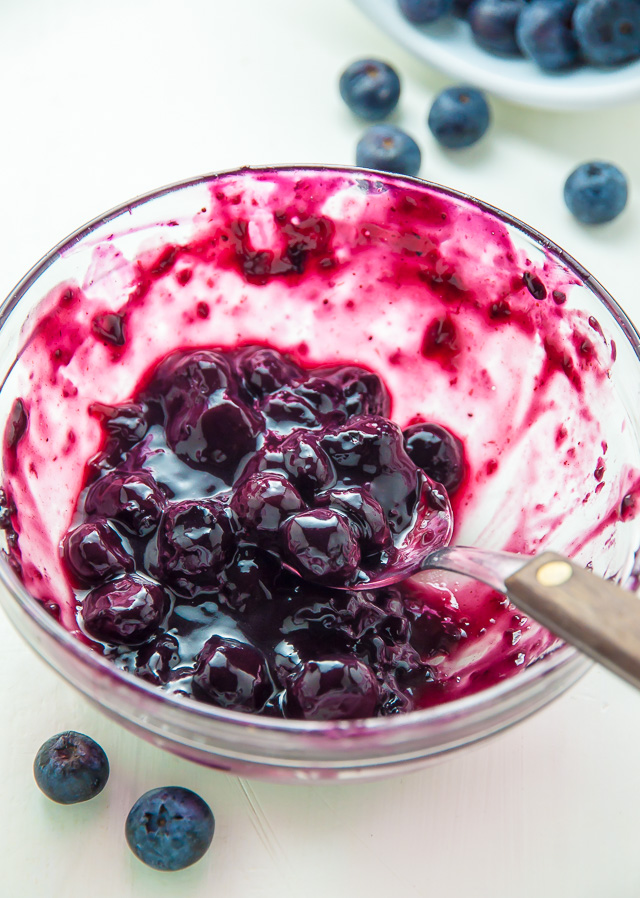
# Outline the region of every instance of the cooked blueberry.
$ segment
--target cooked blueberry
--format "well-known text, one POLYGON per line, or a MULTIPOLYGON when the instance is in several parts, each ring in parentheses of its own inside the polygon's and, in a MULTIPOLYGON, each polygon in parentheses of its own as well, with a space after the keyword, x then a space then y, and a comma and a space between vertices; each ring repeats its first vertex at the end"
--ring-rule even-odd
POLYGON ((168 683, 179 666, 181 659, 179 643, 177 637, 167 632, 160 632, 158 636, 154 638, 139 648, 136 658, 136 674, 151 682, 162 685, 168 683))
POLYGON ((233 557, 226 567, 221 578, 221 591, 218 601, 242 613, 249 607, 258 607, 262 601, 270 600, 277 577, 281 570, 281 566, 277 557, 268 552, 251 545, 238 547, 233 557))
POLYGON ((476 0, 453 0, 452 9, 453 15, 465 19, 468 17, 469 9, 476 0))
POLYGON ((332 382, 340 389, 343 398, 341 404, 349 418, 364 415, 375 415, 388 417, 390 409, 390 398, 385 386, 379 376, 360 367, 347 365, 323 371, 323 377, 332 382))
POLYGON ((131 571, 134 565, 133 558, 125 549, 120 536, 105 520, 84 523, 66 534, 62 543, 64 559, 74 579, 83 584, 95 584, 125 571, 131 571))
POLYGON ((215 588, 221 571, 228 559, 233 543, 230 520, 227 508, 219 501, 212 499, 186 500, 171 504, 164 513, 158 531, 157 557, 157 571, 159 579, 165 579, 178 592, 187 597, 193 597, 203 590, 215 588))
POLYGON ((442 484, 447 492, 451 494, 457 490, 464 476, 465 470, 464 448, 461 441, 445 428, 437 424, 426 423, 409 426, 404 432, 404 440, 407 453, 413 462, 433 480, 442 484))
POLYGON ((90 737, 74 731, 66 731, 49 738, 40 748, 34 761, 33 770, 37 785, 46 796, 57 803, 70 804, 86 801, 96 796, 104 789, 109 777, 109 762, 103 749, 90 737))
POLYGON ((436 96, 428 116, 428 125, 436 140, 442 145, 451 149, 466 148, 476 143, 487 131, 490 121, 490 111, 485 95, 480 91, 467 86, 447 88, 436 96))
POLYGON ((417 176, 421 162, 421 152, 415 140, 401 129, 391 125, 375 125, 368 129, 358 143, 356 150, 356 165, 364 168, 411 176, 417 176))
POLYGON ((272 472, 264 472, 250 476, 237 487, 231 499, 231 507, 242 527, 250 534, 255 534, 256 539, 272 541, 276 538, 281 524, 291 515, 304 509, 304 503, 298 492, 285 476, 272 472))
POLYGON ((341 472, 341 478, 350 483, 362 483, 383 472, 390 472, 397 467, 401 459, 406 462, 401 433, 395 424, 381 417, 369 416, 353 419, 343 426, 329 429, 321 436, 320 444, 341 472))
POLYGON ((161 516, 165 498, 150 474, 141 473, 128 474, 115 471, 107 474, 99 479, 90 487, 85 500, 85 511, 89 514, 98 514, 115 521, 131 534, 141 537, 146 537, 156 529, 161 516))
POLYGON ((362 661, 353 657, 339 657, 307 661, 291 676, 286 689, 287 711, 288 715, 309 720, 333 720, 366 718, 372 716, 375 712, 379 696, 379 687, 372 670, 362 661))
POLYGON ((239 401, 224 394, 215 397, 215 401, 200 401, 182 407, 169 418, 166 429, 168 444, 180 458, 188 464, 209 469, 228 468, 235 470, 242 459, 250 452, 255 451, 262 422, 257 413, 239 401))
POLYGON ((610 163, 596 161, 580 165, 571 174, 565 183, 564 192, 565 203, 574 216, 581 222, 587 224, 600 224, 608 222, 617 217, 625 208, 628 197, 628 186, 626 177, 617 166, 610 163))
POLYGON ((383 549, 389 547, 392 541, 390 531, 382 507, 371 495, 368 487, 335 488, 321 493, 316 496, 316 502, 321 507, 328 506, 346 514, 349 519, 355 523, 360 537, 369 548, 383 549))
POLYGON ((341 75, 339 86, 342 99, 355 114, 367 120, 376 121, 383 119, 396 107, 400 94, 400 81, 395 69, 386 63, 375 59, 364 59, 352 63, 341 75))
POLYGON ((638 58, 640 54, 640 4, 635 0, 584 0, 577 5, 573 17, 573 29, 583 55, 587 61, 595 65, 607 66, 616 65, 638 58))
POLYGON ((348 519, 344 514, 329 508, 320 508, 300 513, 288 518, 282 528, 282 537, 287 560, 301 576, 317 580, 348 582, 357 570, 360 559, 360 550, 356 534, 348 519))
POLYGON ((315 491, 325 488, 335 481, 335 474, 328 456, 319 444, 318 437, 303 430, 296 430, 283 441, 281 446, 284 468, 301 491, 315 491))
POLYGON ((413 23, 418 24, 425 24, 430 23, 442 18, 452 12, 453 0, 398 0, 399 9, 406 18, 413 23))
POLYGON ((309 401, 304 398, 292 388, 286 387, 278 390, 268 396, 266 401, 262 406, 262 411, 270 428, 279 432, 286 433, 301 427, 312 429, 319 427, 321 423, 318 411, 309 401))
POLYGON ((156 632, 167 610, 168 600, 165 591, 156 584, 144 581, 134 575, 126 575, 121 578, 97 587, 87 594, 82 603, 82 618, 86 632, 96 640, 117 645, 136 645, 145 641, 156 632))
POLYGON ((572 26, 572 15, 576 6, 576 0, 535 0, 522 11, 516 27, 516 39, 523 54, 531 59, 542 69, 548 71, 558 71, 570 68, 577 63, 579 55, 579 47, 572 26))
POLYGON ((474 39, 484 50, 495 55, 504 56, 515 56, 520 55, 520 49, 516 40, 515 32, 519 16, 526 7, 525 0, 476 0, 469 10, 468 17, 474 39))
POLYGON ((202 693, 206 698, 221 707, 237 710, 260 711, 270 696, 273 689, 265 659, 261 652, 249 645, 230 639, 214 636, 206 642, 198 657, 198 661, 193 681, 197 691, 202 693))
POLYGON ((125 834, 128 845, 137 858, 155 870, 164 871, 176 871, 192 865, 202 857, 210 846, 214 834, 215 822, 210 808, 202 798, 195 793, 182 787, 171 786, 148 791, 138 799, 129 812, 125 826, 125 834))
POLYGON ((209 350, 186 351, 180 350, 169 355, 156 367, 146 389, 147 393, 157 401, 162 403, 170 417, 187 404, 195 403, 199 400, 206 400, 214 394, 225 390, 229 382, 230 371, 227 359, 219 353, 209 350))
POLYGON ((238 354, 235 361, 236 367, 250 394, 260 399, 286 385, 295 383, 302 378, 301 369, 285 356, 270 348, 255 346, 250 346, 242 349, 238 354))
POLYGON ((109 436, 116 439, 125 446, 132 445, 142 439, 147 432, 149 425, 148 419, 149 409, 145 402, 139 402, 113 406, 100 403, 93 403, 90 408, 91 414, 101 420, 109 436))

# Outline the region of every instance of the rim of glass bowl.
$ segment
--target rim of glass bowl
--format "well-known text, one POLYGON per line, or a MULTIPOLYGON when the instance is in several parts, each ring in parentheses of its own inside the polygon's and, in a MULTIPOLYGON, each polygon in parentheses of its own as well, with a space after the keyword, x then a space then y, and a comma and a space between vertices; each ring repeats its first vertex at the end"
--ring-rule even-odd
MULTIPOLYGON (((385 745, 401 747, 403 734, 414 736, 432 726, 446 729, 446 724, 472 716, 477 721, 482 721, 486 710, 494 711, 495 724, 473 735, 467 731, 462 743, 483 738, 526 716, 576 682, 591 667, 591 662, 570 645, 560 645, 517 674, 476 693, 424 709, 391 716, 349 721, 305 721, 274 718, 233 711, 198 702, 189 702, 168 693, 117 667, 74 637, 46 612, 43 606, 30 596, 7 562, 0 563, 0 581, 25 614, 52 639, 82 663, 110 681, 125 684, 132 694, 183 717, 188 730, 195 732, 198 723, 238 726, 253 730, 259 737, 268 733, 301 738, 301 748, 308 746, 305 737, 326 737, 334 746, 337 740, 386 735, 385 745), (521 706, 517 699, 530 697, 537 682, 560 679, 563 672, 567 679, 544 700, 522 708, 522 714, 502 718, 498 711, 507 712, 521 706)), ((472 204, 481 210, 523 233, 545 250, 550 252, 577 275, 614 317, 640 361, 640 336, 620 306, 599 282, 567 252, 533 228, 502 210, 463 192, 421 179, 389 174, 374 170, 334 165, 302 164, 248 166, 196 176, 142 194, 89 221, 60 242, 29 270, 0 306, 0 328, 27 291, 66 248, 87 236, 98 227, 136 207, 166 194, 219 178, 245 173, 296 172, 301 174, 327 171, 353 177, 359 176, 432 190, 472 204)), ((89 690, 74 682, 77 689, 91 697, 89 690)), ((449 744, 443 740, 443 751, 462 742, 449 744)), ((437 745, 431 745, 431 753, 437 752, 437 745)), ((305 750, 305 761, 313 760, 305 750)))

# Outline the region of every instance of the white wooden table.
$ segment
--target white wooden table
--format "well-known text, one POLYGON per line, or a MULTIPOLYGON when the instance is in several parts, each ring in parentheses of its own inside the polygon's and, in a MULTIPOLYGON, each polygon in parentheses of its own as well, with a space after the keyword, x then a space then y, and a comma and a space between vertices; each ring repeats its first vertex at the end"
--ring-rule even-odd
MULTIPOLYGON (((2 616, 0 670, 3 691, 0 746, 0 896, 158 898, 171 895, 275 898, 286 894, 317 898, 463 896, 486 898, 638 898, 640 894, 640 695, 600 670, 594 670, 567 695, 529 721, 483 745, 410 777, 366 785, 289 787, 242 781, 200 768, 155 749, 101 717, 32 654, 2 616), (147 787, 176 783, 196 789, 210 802, 218 822, 212 850, 197 866, 178 874, 157 874, 137 863, 124 844, 123 824, 130 805, 147 787), (111 783, 96 801, 76 807, 55 807, 37 791, 30 772, 34 753, 45 738, 67 727, 87 732, 103 743, 112 763, 111 783)), ((3 296, 43 253, 78 225, 131 196, 184 177, 245 164, 311 162, 351 163, 361 127, 342 105, 336 86, 341 69, 355 58, 373 54, 394 61, 404 79, 401 109, 395 120, 413 133, 423 148, 422 176, 479 196, 521 217, 569 250, 607 286, 635 320, 640 321, 639 264, 640 104, 594 113, 542 113, 495 102, 493 129, 481 145, 458 157, 436 148, 424 125, 430 99, 447 81, 396 47, 345 0, 2 0, 0 7, 0 292, 3 296), (597 157, 617 161, 631 177, 632 197, 626 214, 607 228, 587 230, 573 222, 561 202, 564 178, 578 162, 597 157)))

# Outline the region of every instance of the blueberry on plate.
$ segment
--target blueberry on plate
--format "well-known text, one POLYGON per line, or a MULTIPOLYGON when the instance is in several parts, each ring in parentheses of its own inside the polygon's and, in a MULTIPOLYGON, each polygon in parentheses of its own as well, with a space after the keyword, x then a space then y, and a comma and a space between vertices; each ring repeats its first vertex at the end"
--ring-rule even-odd
POLYGON ((343 100, 354 113, 364 119, 371 121, 378 121, 385 118, 397 105, 401 87, 399 78, 394 68, 384 62, 373 59, 363 59, 353 63, 342 73, 339 84, 340 93, 343 100))
POLYGON ((412 461, 427 474, 429 478, 441 484, 449 494, 453 494, 461 484, 465 471, 464 449, 461 441, 441 425, 429 423, 419 423, 406 428, 403 434, 406 451, 412 461))
POLYGON ((532 60, 544 71, 558 71, 568 69, 577 63, 579 56, 579 46, 572 28, 572 16, 576 6, 576 0, 535 0, 520 13, 516 28, 516 39, 523 54, 532 60))
POLYGON ((273 690, 265 658, 260 651, 252 646, 233 639, 214 636, 207 641, 198 655, 196 668, 193 679, 195 693, 221 707, 242 711, 259 712, 270 697, 273 690))
POLYGON ((132 571, 134 564, 132 556, 126 551, 121 538, 117 532, 104 520, 85 522, 66 534, 62 542, 62 551, 66 565, 72 576, 77 582, 87 585, 95 584, 126 571, 132 571))
POLYGON ((290 677, 286 687, 287 715, 308 720, 334 720, 367 718, 374 714, 379 696, 379 688, 374 673, 368 665, 354 657, 333 657, 304 662, 290 677))
POLYGON ((564 197, 566 205, 575 217, 584 224, 600 224, 608 222, 617 217, 625 208, 628 197, 628 186, 626 177, 615 165, 605 162, 594 161, 580 165, 567 178, 564 188, 564 197))
POLYGON ((399 128, 389 125, 375 125, 368 129, 358 143, 356 150, 356 165, 360 167, 415 177, 419 172, 421 160, 421 152, 415 140, 399 128))
POLYGON ((417 24, 425 24, 433 22, 443 17, 452 11, 453 0, 398 0, 398 5, 401 12, 410 22, 417 24))
POLYGON ((159 585, 144 581, 134 575, 127 575, 119 579, 96 588, 87 594, 82 603, 82 617, 86 633, 100 641, 117 645, 140 645, 156 632, 167 610, 168 600, 166 593, 159 585))
POLYGON ((41 746, 34 761, 34 775, 37 785, 46 796, 57 803, 70 804, 86 801, 98 795, 106 785, 109 775, 109 763, 104 750, 90 737, 74 731, 66 731, 50 738, 41 746))
POLYGON ((429 129, 440 144, 450 149, 466 148, 476 143, 487 131, 490 121, 490 110, 485 96, 482 92, 471 87, 461 86, 446 89, 437 95, 429 111, 428 120, 429 129))
POLYGON ((215 823, 210 807, 199 795, 183 787, 171 786, 149 790, 139 798, 129 812, 125 826, 125 836, 130 849, 143 863, 159 871, 178 871, 193 864, 205 854, 213 838, 215 823))
POLYGON ((501 56, 518 56, 521 52, 515 36, 517 22, 520 14, 526 7, 525 0, 476 0, 469 10, 468 17, 473 37, 478 45, 491 54, 501 56))
POLYGON ((640 57, 640 4, 635 0, 586 0, 578 4, 573 16, 573 29, 583 55, 590 64, 605 66, 617 65, 640 57))

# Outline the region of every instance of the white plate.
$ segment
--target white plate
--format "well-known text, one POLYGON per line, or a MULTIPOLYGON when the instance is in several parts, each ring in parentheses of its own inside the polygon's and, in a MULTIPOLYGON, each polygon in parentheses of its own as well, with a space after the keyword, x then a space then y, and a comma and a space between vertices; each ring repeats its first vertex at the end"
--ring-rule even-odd
POLYGON ((640 96, 640 60, 612 70, 603 70, 586 67, 559 74, 545 74, 531 62, 523 59, 505 59, 493 56, 480 49, 472 40, 468 24, 454 17, 428 26, 417 26, 408 22, 399 11, 396 0, 354 0, 355 4, 385 32, 423 60, 456 79, 458 83, 469 83, 511 101, 536 108, 575 110, 601 107, 628 101, 640 96))

